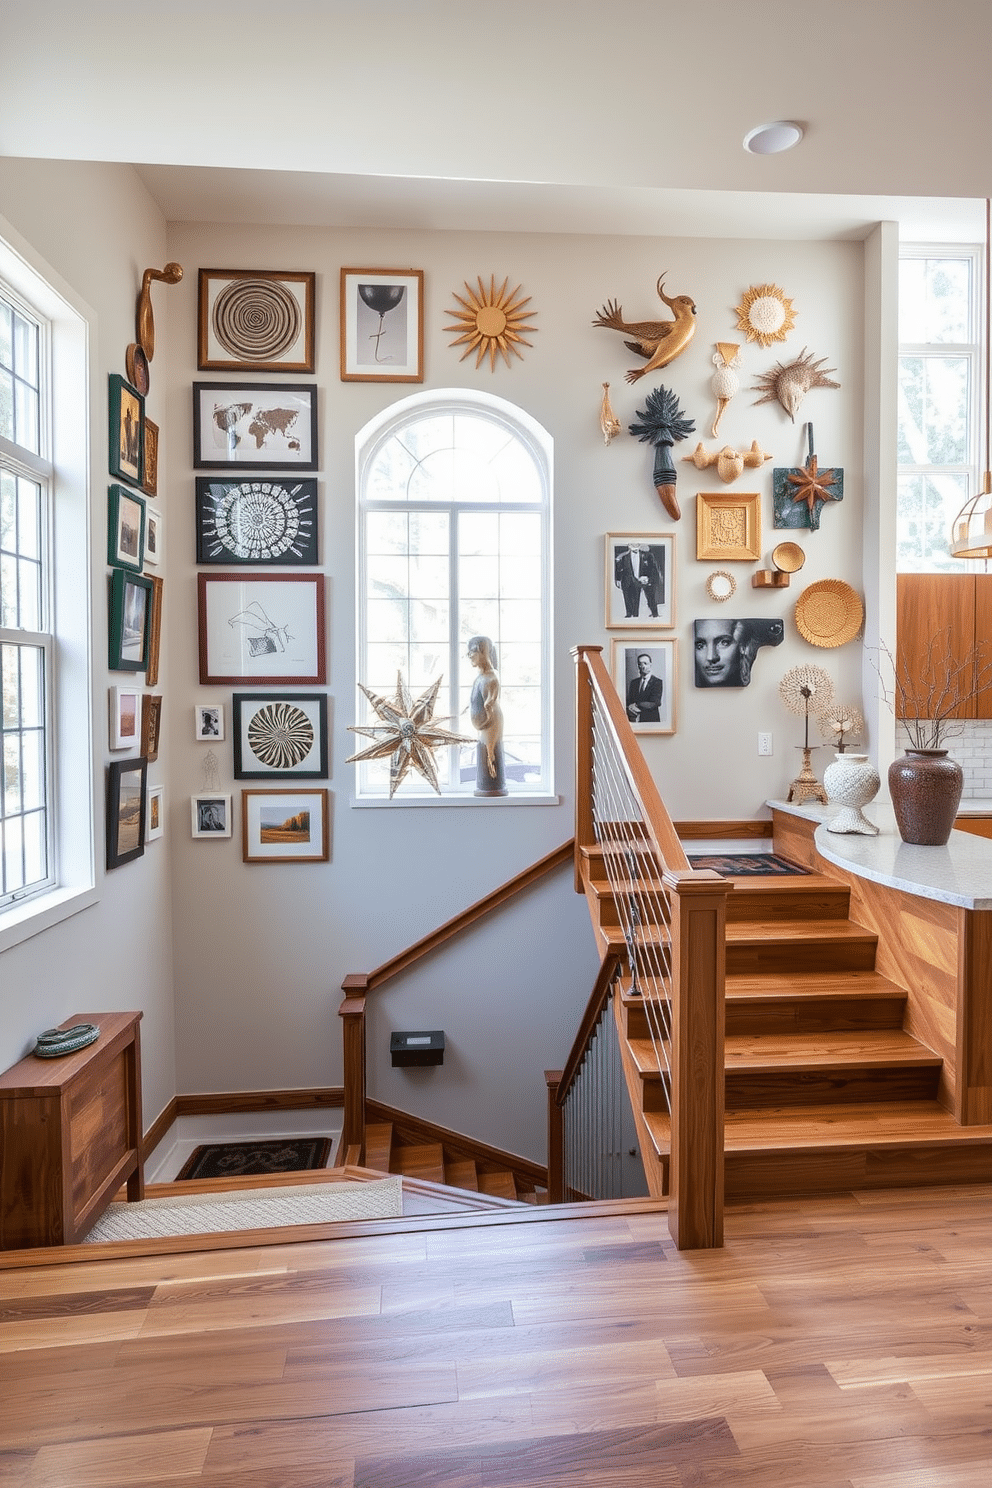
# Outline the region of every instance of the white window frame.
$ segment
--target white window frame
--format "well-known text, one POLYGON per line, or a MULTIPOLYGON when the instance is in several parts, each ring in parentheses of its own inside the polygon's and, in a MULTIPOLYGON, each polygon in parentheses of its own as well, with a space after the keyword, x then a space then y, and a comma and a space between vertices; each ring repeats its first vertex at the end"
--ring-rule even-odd
POLYGON ((49 720, 49 804, 52 839, 50 865, 53 883, 0 909, 0 953, 94 904, 99 896, 94 804, 97 794, 93 748, 95 703, 92 686, 90 560, 90 326, 96 316, 6 221, 0 217, 0 278, 14 300, 20 300, 36 319, 47 323, 48 393, 42 404, 58 412, 51 420, 42 406, 42 444, 51 466, 48 518, 50 603, 52 716, 49 720))
MULTIPOLYGON (((969 260, 972 266, 971 280, 973 287, 970 310, 970 339, 964 343, 947 342, 899 343, 898 356, 900 363, 904 357, 964 359, 969 363, 969 397, 967 414, 967 462, 953 465, 921 464, 897 462, 897 486, 903 475, 926 477, 944 475, 963 475, 962 506, 969 493, 979 489, 979 473, 982 399, 985 395, 982 359, 981 327, 985 292, 982 248, 976 244, 900 244, 899 256, 900 268, 903 261, 928 259, 969 260)), ((953 572, 978 571, 978 562, 955 559, 953 572)), ((896 566, 898 572, 919 570, 903 570, 899 563, 898 532, 900 514, 897 507, 896 519, 897 529, 896 566)), ((954 517, 955 511, 948 520, 948 539, 954 517)), ((929 572, 945 572, 944 568, 931 568, 929 572)))
MULTIPOLYGON (((510 787, 506 797, 475 797, 472 784, 442 787, 441 796, 418 776, 414 791, 405 789, 390 800, 386 793, 363 791, 357 766, 351 806, 395 809, 431 807, 501 808, 525 805, 558 805, 561 798, 554 792, 553 649, 552 543, 553 539, 553 440, 546 429, 516 404, 479 390, 463 388, 424 390, 395 402, 360 429, 356 437, 356 679, 363 680, 367 608, 365 537, 365 515, 369 509, 389 509, 381 503, 366 503, 365 490, 368 471, 382 445, 414 417, 458 411, 479 411, 506 427, 529 448, 542 479, 543 566, 542 749, 544 764, 542 785, 535 789, 510 787)), ((421 510, 417 504, 397 499, 395 510, 421 510)), ((465 733, 465 720, 454 719, 443 726, 465 733)), ((429 510, 453 510, 453 504, 424 503, 429 510)), ((487 503, 465 503, 470 511, 486 511, 487 503)), ((366 742, 361 735, 352 735, 355 753, 366 742)), ((457 696, 457 672, 452 681, 452 706, 457 696)), ((361 708, 365 701, 356 686, 356 708, 361 708)), ((498 509, 513 512, 514 506, 505 504, 498 509)))

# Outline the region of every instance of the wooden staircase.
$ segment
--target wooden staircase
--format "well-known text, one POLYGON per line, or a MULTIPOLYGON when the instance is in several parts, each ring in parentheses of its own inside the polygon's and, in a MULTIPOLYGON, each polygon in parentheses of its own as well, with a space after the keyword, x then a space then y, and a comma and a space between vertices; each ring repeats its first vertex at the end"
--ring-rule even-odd
MULTIPOLYGON (((738 876, 728 900, 726 936, 726 1092, 725 1167, 727 1196, 749 1197, 828 1192, 842 1189, 991 1181, 992 1177, 992 1127, 961 1127, 937 1101, 942 1059, 903 1029, 907 992, 875 971, 876 936, 848 919, 850 891, 845 884, 813 872, 804 877, 738 876)), ((615 1004, 625 1073, 639 1130, 648 1185, 657 1196, 667 1192, 670 1122, 645 1006, 652 993, 651 977, 641 974, 639 996, 625 983, 615 1004)), ((602 953, 623 941, 618 914, 597 848, 583 853, 583 874, 602 953)))
POLYGON ((466 1155, 467 1139, 460 1139, 456 1147, 446 1140, 423 1141, 423 1132, 403 1130, 402 1126, 391 1121, 373 1120, 366 1125, 366 1146, 365 1167, 461 1191, 461 1206, 467 1208, 515 1208, 522 1204, 547 1203, 547 1191, 522 1167, 506 1167, 481 1152, 474 1156, 466 1155))

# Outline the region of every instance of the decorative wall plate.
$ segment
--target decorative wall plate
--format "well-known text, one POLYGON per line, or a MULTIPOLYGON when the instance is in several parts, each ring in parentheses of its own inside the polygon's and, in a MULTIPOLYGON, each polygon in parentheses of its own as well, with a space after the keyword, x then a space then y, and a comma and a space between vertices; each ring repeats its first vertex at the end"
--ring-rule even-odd
POLYGON ((716 570, 706 579, 706 591, 709 598, 717 602, 723 602, 732 598, 736 591, 737 586, 736 579, 729 572, 722 570, 716 570))
POLYGON ((803 567, 806 557, 804 550, 797 544, 792 542, 782 542, 777 545, 772 553, 772 560, 776 568, 785 573, 793 573, 798 571, 803 567))
POLYGON ((797 627, 800 633, 809 644, 825 648, 833 648, 847 643, 857 636, 864 621, 864 605, 856 591, 844 581, 829 579, 811 584, 797 600, 795 615, 797 627))

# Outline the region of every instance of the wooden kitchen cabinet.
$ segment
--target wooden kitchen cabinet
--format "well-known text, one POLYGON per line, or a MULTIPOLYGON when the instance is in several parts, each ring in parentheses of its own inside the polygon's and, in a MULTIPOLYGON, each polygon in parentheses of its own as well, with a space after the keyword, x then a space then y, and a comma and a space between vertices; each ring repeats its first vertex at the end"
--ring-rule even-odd
POLYGON ((100 1037, 85 1049, 49 1060, 30 1055, 0 1075, 0 1250, 74 1243, 82 1238, 110 1203, 122 1183, 126 1183, 128 1200, 144 1198, 141 1110, 139 1025, 141 1012, 77 1013, 60 1027, 88 1021, 100 1027, 100 1037))
MULTIPOLYGON (((931 641, 935 641, 934 658, 943 656, 945 634, 949 637, 950 657, 961 663, 979 646, 979 670, 992 661, 992 575, 966 573, 958 574, 902 574, 897 576, 897 675, 914 680, 921 698, 931 689, 922 676, 931 641)), ((984 687, 948 715, 953 718, 992 718, 992 687, 984 687)), ((974 667, 969 667, 960 679, 962 692, 969 693, 975 686, 974 667)), ((908 716, 896 697, 896 717, 908 716)))

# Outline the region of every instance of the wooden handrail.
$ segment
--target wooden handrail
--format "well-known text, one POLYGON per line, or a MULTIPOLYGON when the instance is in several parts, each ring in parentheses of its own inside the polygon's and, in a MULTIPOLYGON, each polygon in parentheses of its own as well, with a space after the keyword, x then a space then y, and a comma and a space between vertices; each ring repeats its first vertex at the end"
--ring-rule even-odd
MULTIPOLYGON (((587 673, 590 687, 610 721, 628 768, 628 780, 664 864, 672 870, 689 871, 690 866, 683 847, 642 753, 601 655, 602 646, 583 645, 572 648, 579 674, 587 673)), ((592 809, 588 807, 589 837, 581 843, 579 822, 587 818, 577 803, 576 853, 583 846, 591 845, 592 809)), ((591 800, 591 767, 577 765, 577 770, 588 769, 591 800)), ((580 747, 577 751, 577 761, 590 752, 580 747)))

